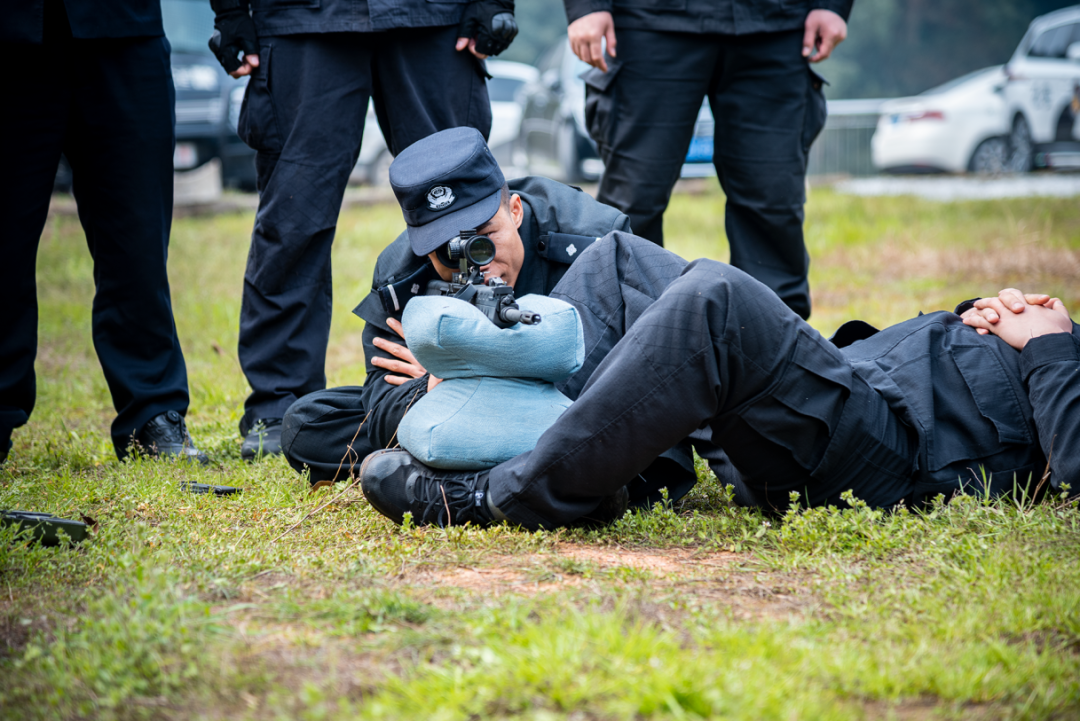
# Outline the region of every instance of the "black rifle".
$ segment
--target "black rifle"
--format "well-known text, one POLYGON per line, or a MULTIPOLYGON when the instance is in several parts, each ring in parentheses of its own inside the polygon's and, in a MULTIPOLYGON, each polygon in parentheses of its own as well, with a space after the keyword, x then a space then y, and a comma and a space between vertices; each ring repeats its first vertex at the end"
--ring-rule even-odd
POLYGON ((541 316, 537 313, 520 309, 515 300, 512 287, 508 285, 499 277, 485 278, 485 273, 479 269, 492 262, 495 256, 495 245, 487 236, 477 235, 474 229, 460 231, 459 237, 453 239, 436 251, 439 259, 445 265, 452 268, 458 262, 458 270, 454 272, 451 281, 434 280, 429 282, 426 295, 453 297, 473 304, 499 328, 508 328, 518 323, 533 325, 541 322, 541 316))

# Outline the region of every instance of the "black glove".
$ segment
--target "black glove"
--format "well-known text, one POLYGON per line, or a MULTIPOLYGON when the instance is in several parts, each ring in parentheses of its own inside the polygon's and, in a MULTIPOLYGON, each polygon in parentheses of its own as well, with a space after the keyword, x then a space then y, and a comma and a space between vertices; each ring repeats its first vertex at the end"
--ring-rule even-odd
POLYGON ((209 41, 209 47, 227 72, 232 73, 242 66, 242 62, 237 55, 257 54, 259 50, 256 29, 246 7, 239 7, 237 2, 229 3, 212 0, 211 5, 216 14, 214 23, 215 31, 209 41), (221 7, 230 3, 232 7, 221 7))
POLYGON ((476 52, 486 55, 497 55, 507 49, 518 33, 518 29, 514 16, 514 0, 472 0, 466 8, 458 29, 458 37, 476 38, 476 52))

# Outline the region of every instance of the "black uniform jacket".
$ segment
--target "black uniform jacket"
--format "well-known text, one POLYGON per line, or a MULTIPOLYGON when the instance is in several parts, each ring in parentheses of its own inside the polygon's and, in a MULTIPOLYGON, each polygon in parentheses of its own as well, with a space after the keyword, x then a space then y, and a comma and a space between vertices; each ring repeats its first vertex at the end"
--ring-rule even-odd
POLYGON ((259 35, 283 35, 332 32, 370 32, 401 28, 445 26, 458 24, 468 0, 249 0, 253 18, 259 35))
POLYGON ((854 0, 564 0, 569 23, 591 12, 605 11, 612 12, 616 28, 628 28, 671 32, 708 33, 734 35, 791 30, 802 27, 808 13, 814 9, 831 10, 847 20, 854 0))
MULTIPOLYGON (((159 37, 163 34, 160 0, 109 0, 105 2, 92 2, 88 0, 68 0, 64 2, 73 37, 83 39, 141 37, 159 37)), ((3 0, 0 4, 0 41, 8 41, 41 44, 43 40, 43 30, 45 22, 45 0, 3 0)), ((49 0, 58 3, 64 0, 49 0)))
POLYGON ((991 486, 994 491, 1008 490, 1015 472, 1020 482, 1040 479, 1049 462, 1052 487, 1067 483, 1080 490, 1080 326, 1073 324, 1072 334, 1055 334, 1032 339, 1021 353, 993 335, 981 336, 955 313, 942 311, 923 315, 890 327, 840 349, 853 366, 854 372, 882 395, 902 420, 917 433, 919 444, 916 496, 925 497, 955 491, 959 482, 973 481, 980 465, 994 473, 991 486))
MULTIPOLYGON (((509 181, 510 190, 522 198, 524 215, 519 231, 525 250, 524 263, 514 288, 516 297, 532 294, 549 295, 571 264, 588 245, 613 230, 630 231, 629 218, 615 209, 599 203, 578 189, 545 178, 528 177, 509 181)), ((393 357, 375 347, 374 338, 381 337, 403 345, 403 340, 390 330, 386 322, 391 316, 399 320, 409 298, 424 294, 428 281, 438 278, 427 258, 419 258, 412 253, 406 233, 402 233, 378 258, 371 292, 353 312, 366 321, 363 337, 367 374, 363 392, 363 405, 370 412, 365 423, 369 437, 376 448, 388 445, 408 407, 426 393, 427 376, 395 387, 384 380, 388 372, 371 364, 374 357, 393 357)))

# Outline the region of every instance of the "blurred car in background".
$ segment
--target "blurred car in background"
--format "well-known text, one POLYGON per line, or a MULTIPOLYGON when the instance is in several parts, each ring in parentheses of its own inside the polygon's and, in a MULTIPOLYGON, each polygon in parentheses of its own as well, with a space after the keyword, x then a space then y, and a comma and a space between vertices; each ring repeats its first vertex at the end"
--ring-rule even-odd
POLYGON ((238 136, 236 130, 247 78, 236 80, 228 76, 206 45, 214 30, 214 13, 206 0, 161 0, 164 30, 172 48, 171 64, 176 94, 176 148, 174 154, 174 170, 179 171, 192 171, 216 159, 220 162, 221 185, 253 190, 255 186, 254 152, 238 136))
POLYGON ((1009 121, 1009 169, 1020 172, 1037 167, 1065 167, 1080 168, 1080 6, 1073 6, 1034 19, 1005 68, 1008 79, 1004 92, 1009 121))
POLYGON ((523 63, 489 59, 487 63, 488 72, 493 77, 487 82, 492 111, 492 125, 488 144, 497 162, 505 169, 514 165, 513 151, 521 132, 523 110, 521 95, 527 84, 535 82, 541 74, 537 68, 523 63))
POLYGON ((514 165, 523 169, 528 174, 545 176, 569 183, 597 180, 603 171, 603 164, 585 126, 585 87, 580 75, 591 68, 572 53, 568 40, 563 40, 546 51, 538 61, 538 77, 522 89, 522 117, 518 141, 514 151, 514 165))
POLYGON ((960 77, 916 96, 885 101, 871 143, 873 164, 880 170, 896 173, 952 172, 999 173, 1005 171, 1009 156, 1007 138, 1009 126, 1006 104, 1002 94, 1007 79, 1002 66, 993 66, 960 77))
MULTIPOLYGON (((488 89, 492 112, 492 123, 488 144, 496 160, 505 171, 513 165, 513 150, 521 129, 522 111, 518 96, 524 86, 535 79, 540 74, 535 67, 522 63, 489 59, 486 63, 489 74, 488 89)), ((369 102, 360 153, 350 177, 350 182, 358 184, 384 185, 388 183, 389 166, 393 159, 377 121, 373 105, 369 102)))
MULTIPOLYGON (((514 164, 533 175, 544 175, 569 183, 598 180, 603 172, 603 164, 585 125, 585 85, 580 76, 591 68, 574 55, 566 39, 544 52, 538 64, 539 76, 522 90, 523 115, 518 143, 514 153, 514 164)), ((714 121, 707 102, 703 102, 680 177, 700 177, 716 174, 712 162, 714 121)))
MULTIPOLYGON (((236 129, 248 78, 236 80, 228 76, 206 45, 213 32, 214 13, 206 0, 161 0, 163 25, 171 47, 171 67, 176 95, 175 114, 176 144, 173 157, 178 203, 184 194, 195 200, 207 200, 218 194, 222 186, 254 190, 256 183, 254 152, 238 137, 236 129), (199 190, 185 192, 189 177, 200 175, 199 190), (208 179, 207 170, 214 175, 208 179)), ((54 185, 56 192, 71 192, 72 175, 67 159, 62 157, 54 185)))

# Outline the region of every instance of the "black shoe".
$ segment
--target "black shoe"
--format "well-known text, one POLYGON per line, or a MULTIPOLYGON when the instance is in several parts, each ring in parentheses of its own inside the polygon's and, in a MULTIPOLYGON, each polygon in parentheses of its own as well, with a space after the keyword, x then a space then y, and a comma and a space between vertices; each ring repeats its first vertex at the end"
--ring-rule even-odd
POLYGON ((195 447, 186 427, 183 417, 174 409, 153 417, 135 436, 136 441, 147 455, 158 458, 173 457, 184 460, 192 460, 204 465, 209 464, 209 458, 195 447))
POLYGON ((282 418, 257 419, 245 437, 241 450, 241 458, 247 461, 253 461, 265 456, 282 454, 281 438, 282 424, 282 418))
POLYGON ((616 492, 603 498, 598 506, 590 513, 569 524, 570 528, 598 528, 609 525, 623 517, 629 506, 629 491, 625 485, 616 492))
POLYGON ((11 438, 12 430, 6 428, 0 427, 0 465, 2 465, 6 460, 12 445, 11 438))
POLYGON ((361 487, 365 496, 375 509, 398 524, 403 523, 404 513, 411 512, 413 523, 418 526, 435 525, 441 527, 471 523, 477 526, 488 526, 495 521, 486 499, 489 471, 469 472, 434 469, 421 463, 402 448, 376 451, 365 459, 360 470, 361 487))

